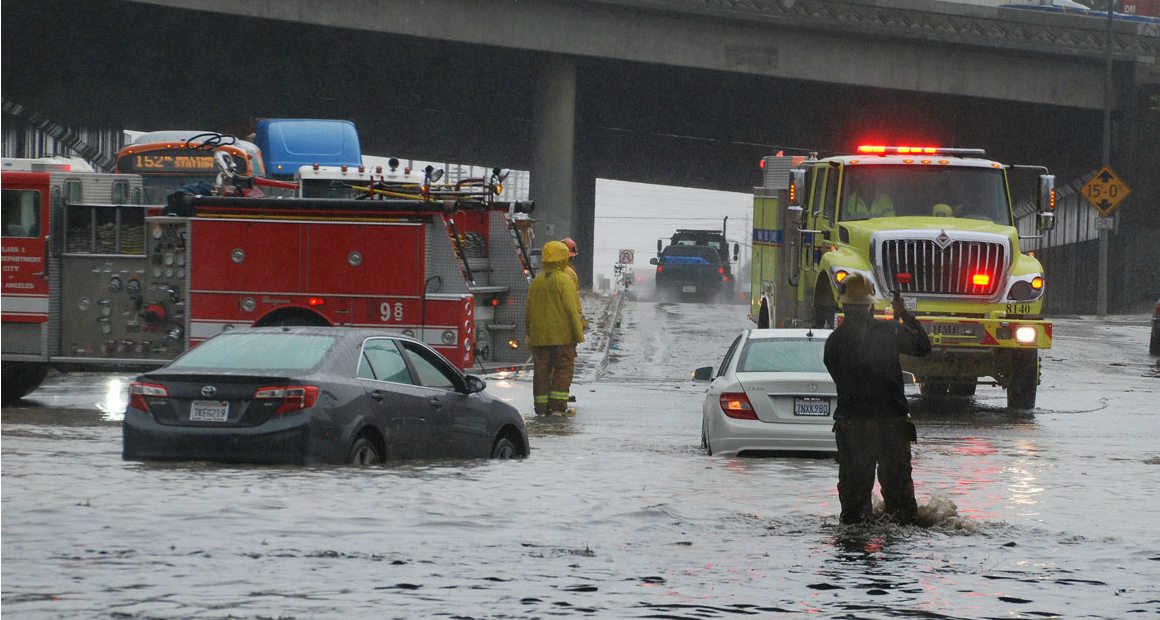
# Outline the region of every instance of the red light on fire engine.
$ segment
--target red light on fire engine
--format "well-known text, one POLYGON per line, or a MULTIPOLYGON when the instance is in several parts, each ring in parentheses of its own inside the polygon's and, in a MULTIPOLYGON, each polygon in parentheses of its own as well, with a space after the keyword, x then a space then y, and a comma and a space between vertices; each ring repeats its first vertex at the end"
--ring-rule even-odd
POLYGON ((883 154, 887 151, 885 146, 879 146, 863 145, 858 147, 858 152, 862 153, 875 154, 883 154))
POLYGON ((1050 191, 1049 202, 1049 206, 1052 211, 1054 211, 1056 207, 1056 192, 1053 187, 1050 191))
POLYGON ((897 283, 904 284, 908 284, 912 283, 913 279, 913 275, 910 273, 897 273, 895 277, 897 283))
POLYGON ((724 273, 724 269, 723 267, 719 267, 719 274, 723 274, 724 273))
POLYGON ((723 282, 728 282, 729 278, 728 276, 723 276, 723 282))
POLYGON ((972 284, 976 286, 988 286, 990 282, 991 276, 985 273, 981 273, 972 275, 971 280, 972 284))
POLYGON ((796 186, 794 183, 790 183, 789 188, 789 203, 792 204, 796 203, 796 186))
POLYGON ((325 304, 325 300, 323 298, 313 297, 309 297, 307 303, 310 306, 320 306, 325 304))
POLYGON ((498 298, 496 298, 492 300, 492 304, 490 305, 497 306, 499 305, 499 301, 498 298))
POLYGON ((764 169, 766 165, 765 159, 764 158, 759 161, 759 167, 760 169, 764 169))

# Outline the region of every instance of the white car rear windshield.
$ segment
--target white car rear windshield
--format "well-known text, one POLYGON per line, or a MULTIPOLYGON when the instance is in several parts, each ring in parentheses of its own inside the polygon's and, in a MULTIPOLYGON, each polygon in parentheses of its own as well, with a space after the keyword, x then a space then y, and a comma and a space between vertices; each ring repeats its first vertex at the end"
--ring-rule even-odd
POLYGON ((824 362, 824 351, 825 339, 803 339, 759 339, 749 340, 743 349, 737 365, 737 372, 828 372, 824 362))
POLYGON ((316 367, 338 338, 331 336, 303 334, 267 333, 240 333, 219 335, 197 346, 170 364, 169 368, 209 368, 233 370, 308 370, 316 367))

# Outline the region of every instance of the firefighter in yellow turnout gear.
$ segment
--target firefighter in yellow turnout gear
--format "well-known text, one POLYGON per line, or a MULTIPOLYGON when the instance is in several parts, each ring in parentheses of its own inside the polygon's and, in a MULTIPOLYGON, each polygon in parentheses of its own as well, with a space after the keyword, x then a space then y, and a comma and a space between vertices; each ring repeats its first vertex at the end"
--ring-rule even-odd
POLYGON ((565 270, 569 257, 568 247, 560 241, 549 241, 542 248, 543 269, 534 279, 529 287, 525 315, 528 338, 527 342, 534 360, 533 390, 535 414, 542 415, 553 413, 569 413, 567 407, 574 368, 577 344, 584 341, 582 321, 578 305, 577 287, 565 270))

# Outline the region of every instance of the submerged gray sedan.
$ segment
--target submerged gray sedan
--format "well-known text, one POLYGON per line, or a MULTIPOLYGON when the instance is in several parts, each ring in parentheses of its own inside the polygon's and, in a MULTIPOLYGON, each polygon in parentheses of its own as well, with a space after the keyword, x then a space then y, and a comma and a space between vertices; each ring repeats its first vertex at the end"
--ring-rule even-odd
POLYGON ((531 452, 523 417, 512 407, 486 393, 483 379, 462 373, 434 349, 410 337, 379 330, 321 327, 269 327, 228 331, 211 338, 161 368, 138 376, 131 385, 123 427, 123 459, 128 460, 195 460, 225 462, 305 464, 322 463, 367 465, 395 458, 524 458, 531 452))

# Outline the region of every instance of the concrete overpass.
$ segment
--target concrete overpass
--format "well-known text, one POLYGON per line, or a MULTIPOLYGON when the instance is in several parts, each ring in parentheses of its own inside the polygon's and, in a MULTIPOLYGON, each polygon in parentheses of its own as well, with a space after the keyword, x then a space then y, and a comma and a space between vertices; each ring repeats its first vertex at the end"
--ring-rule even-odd
MULTIPOLYGON (((845 152, 860 140, 923 141, 983 148, 1002 161, 1049 164, 1066 180, 1099 165, 1105 24, 1100 18, 917 0, 838 1, 824 0, 539 0, 503 1, 471 0, 144 0, 124 2, 10 0, 3 5, 4 97, 50 116, 82 124, 141 128, 202 127, 248 133, 256 116, 348 117, 359 124, 367 152, 531 169, 532 191, 549 236, 571 235, 590 247, 595 177, 745 191, 756 183, 758 158, 775 150, 845 152)), ((1113 25, 1113 91, 1116 125, 1115 160, 1123 176, 1141 179, 1156 168, 1159 26, 1122 22, 1113 25)), ((1155 196, 1155 182, 1132 185, 1135 196, 1155 196)), ((580 265, 583 278, 590 278, 591 265, 580 265)))

